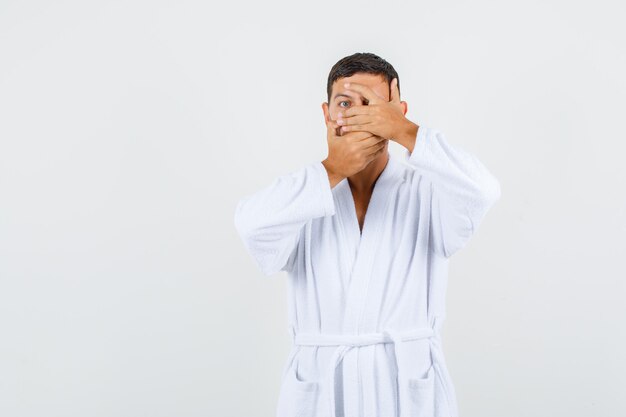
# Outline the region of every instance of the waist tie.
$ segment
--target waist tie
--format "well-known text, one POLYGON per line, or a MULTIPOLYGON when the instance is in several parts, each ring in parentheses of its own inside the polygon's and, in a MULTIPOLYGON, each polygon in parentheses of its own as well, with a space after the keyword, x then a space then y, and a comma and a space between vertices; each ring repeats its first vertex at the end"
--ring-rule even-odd
POLYGON ((398 388, 396 401, 400 404, 400 416, 408 416, 409 396, 407 391, 407 383, 404 373, 407 368, 403 365, 402 350, 400 344, 405 341, 429 338, 435 334, 434 330, 428 326, 407 331, 396 331, 390 330, 377 333, 370 333, 354 335, 334 334, 296 333, 292 332, 294 344, 310 346, 338 346, 331 357, 328 372, 328 390, 331 410, 330 417, 336 417, 335 396, 335 373, 336 367, 341 361, 345 354, 352 348, 383 343, 394 343, 394 354, 396 363, 398 388))

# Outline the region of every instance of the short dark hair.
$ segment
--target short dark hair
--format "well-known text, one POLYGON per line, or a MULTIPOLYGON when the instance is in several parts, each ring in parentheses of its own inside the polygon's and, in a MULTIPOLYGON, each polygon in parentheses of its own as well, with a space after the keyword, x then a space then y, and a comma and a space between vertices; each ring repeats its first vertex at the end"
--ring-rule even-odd
POLYGON ((328 77, 327 86, 327 91, 328 103, 330 104, 333 83, 338 79, 345 77, 349 77, 359 72, 380 75, 385 77, 390 86, 393 78, 397 78, 397 83, 398 91, 400 91, 400 81, 397 73, 392 65, 382 58, 372 53, 364 52, 358 52, 340 59, 331 69, 328 77))

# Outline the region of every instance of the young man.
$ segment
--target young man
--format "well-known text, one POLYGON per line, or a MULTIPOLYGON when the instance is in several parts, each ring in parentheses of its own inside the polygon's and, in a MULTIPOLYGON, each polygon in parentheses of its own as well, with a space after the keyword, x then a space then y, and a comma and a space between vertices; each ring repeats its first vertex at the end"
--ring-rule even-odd
POLYGON ((454 417, 458 415, 455 391, 444 359, 440 331, 445 312, 448 259, 467 243, 492 205, 500 198, 500 183, 475 156, 448 143, 441 131, 413 123, 406 118, 407 103, 400 100, 398 76, 392 65, 372 53, 356 53, 337 62, 330 71, 327 88, 328 102, 322 104, 327 127, 328 157, 277 179, 267 187, 238 201, 234 221, 246 248, 264 274, 271 275, 281 270, 288 272, 288 317, 293 346, 284 370, 276 417, 454 417), (388 140, 396 141, 408 150, 405 162, 388 153, 388 140))

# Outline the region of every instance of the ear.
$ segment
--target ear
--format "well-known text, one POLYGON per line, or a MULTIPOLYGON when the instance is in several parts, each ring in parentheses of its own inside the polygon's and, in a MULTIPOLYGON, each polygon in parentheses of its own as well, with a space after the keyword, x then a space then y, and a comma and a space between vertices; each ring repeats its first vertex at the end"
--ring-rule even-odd
POLYGON ((403 115, 407 115, 406 114, 408 110, 408 103, 406 101, 402 101, 400 102, 403 108, 403 115))
POLYGON ((330 120, 330 116, 328 103, 327 102, 323 102, 321 105, 325 119, 326 121, 330 120))

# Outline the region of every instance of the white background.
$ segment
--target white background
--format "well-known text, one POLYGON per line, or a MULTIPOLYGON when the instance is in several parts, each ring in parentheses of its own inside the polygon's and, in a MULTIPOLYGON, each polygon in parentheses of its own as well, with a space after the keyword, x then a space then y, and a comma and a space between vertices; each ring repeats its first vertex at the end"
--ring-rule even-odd
POLYGON ((625 7, 622 1, 309 2, 103 1, 0 1, 0 415, 8 417, 274 416, 281 370, 289 348, 286 320, 285 275, 263 276, 245 251, 232 223, 235 202, 281 175, 327 155, 321 103, 326 100, 326 79, 333 63, 355 52, 374 52, 390 62, 399 73, 401 98, 409 103, 408 119, 443 130, 448 140, 473 152, 501 182, 502 196, 468 246, 451 259, 443 346, 463 417, 622 416, 626 414, 626 301, 626 186, 625 149, 626 50, 625 7))

